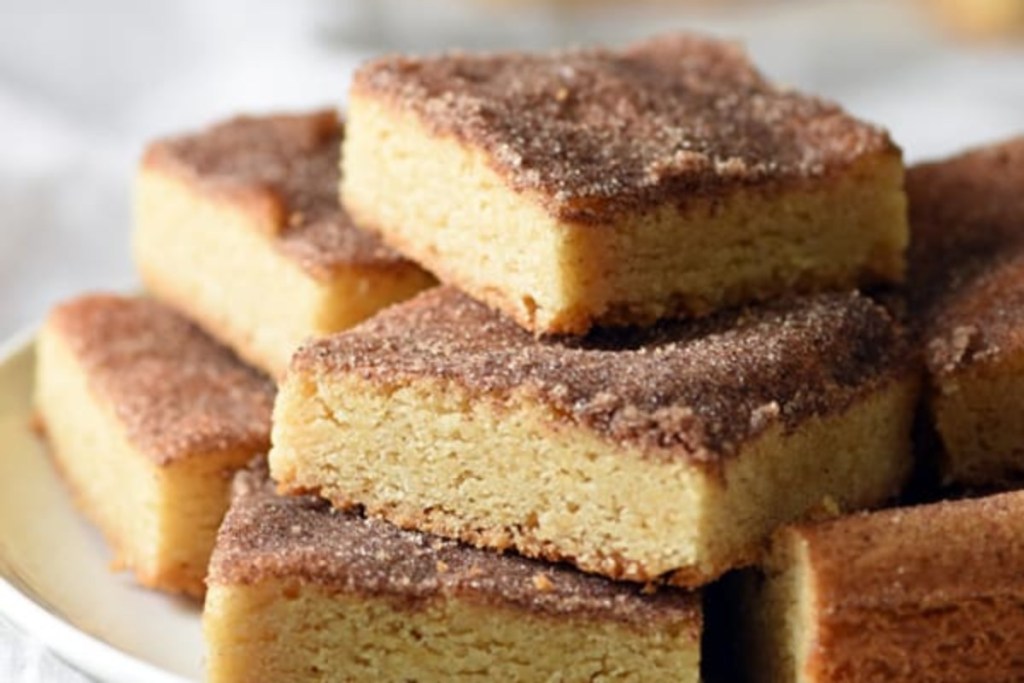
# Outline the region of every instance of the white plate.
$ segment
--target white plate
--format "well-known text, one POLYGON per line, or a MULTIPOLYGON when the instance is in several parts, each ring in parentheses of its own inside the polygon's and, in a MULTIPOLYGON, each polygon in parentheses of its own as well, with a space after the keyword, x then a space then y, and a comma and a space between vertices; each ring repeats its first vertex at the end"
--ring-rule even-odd
POLYGON ((0 348, 0 611, 24 631, 48 644, 59 656, 88 673, 110 683, 183 683, 202 680, 202 648, 199 605, 167 597, 136 587, 128 576, 109 571, 110 555, 98 533, 78 515, 45 450, 30 428, 34 355, 29 335, 21 339, 0 348))

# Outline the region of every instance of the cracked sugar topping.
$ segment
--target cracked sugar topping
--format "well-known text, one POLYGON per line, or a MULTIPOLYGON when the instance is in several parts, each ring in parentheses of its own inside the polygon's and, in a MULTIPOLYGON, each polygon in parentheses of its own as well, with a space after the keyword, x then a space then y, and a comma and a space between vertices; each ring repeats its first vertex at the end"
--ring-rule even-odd
POLYGON ((599 223, 613 215, 665 201, 684 203, 691 196, 714 193, 738 185, 819 177, 842 168, 869 154, 900 153, 883 131, 850 117, 834 104, 773 85, 756 70, 743 50, 731 43, 685 34, 660 37, 619 50, 587 49, 547 54, 452 54, 430 58, 387 57, 371 62, 356 73, 353 94, 384 95, 439 132, 452 134, 488 151, 492 163, 519 190, 536 190, 560 219, 599 223))
POLYGON ((48 323, 79 361, 91 390, 111 408, 135 446, 162 465, 191 455, 228 450, 250 450, 254 455, 269 450, 271 417, 275 388, 271 381, 247 366, 188 320, 153 300, 107 295, 88 295, 56 307, 48 323))
POLYGON ((333 510, 327 502, 308 496, 277 496, 263 464, 256 464, 236 477, 232 505, 221 529, 211 565, 210 581, 215 584, 252 583, 273 578, 307 580, 370 596, 382 596, 403 601, 410 609, 440 598, 459 598, 549 615, 621 621, 644 629, 665 621, 682 625, 697 641, 701 621, 699 595, 678 589, 660 588, 652 593, 640 585, 615 582, 562 566, 483 550, 418 532, 402 530, 385 522, 333 510))
POLYGON ((941 375, 1024 348, 1024 136, 994 146, 978 149, 948 160, 918 165, 908 171, 907 181, 912 237, 908 256, 911 282, 910 309, 926 350, 926 360, 932 373, 941 375))
POLYGON ((352 373, 384 387, 429 378, 461 384, 471 391, 500 401, 512 391, 526 391, 549 405, 560 418, 587 427, 618 441, 636 444, 646 453, 713 463, 738 450, 744 441, 779 423, 791 429, 810 416, 836 413, 908 368, 904 338, 885 310, 858 294, 827 294, 784 301, 688 322, 666 322, 649 329, 599 330, 581 339, 537 339, 508 319, 452 288, 440 287, 387 310, 348 333, 313 342, 300 350, 293 361, 292 372, 317 374, 352 373))
POLYGON ((381 267, 408 262, 374 236, 357 228, 339 205, 340 150, 343 131, 336 112, 330 110, 306 114, 235 118, 198 133, 165 139, 152 144, 146 151, 144 163, 170 169, 184 176, 204 190, 220 193, 271 210, 277 231, 275 245, 314 275, 327 278, 338 268, 353 266, 381 267))

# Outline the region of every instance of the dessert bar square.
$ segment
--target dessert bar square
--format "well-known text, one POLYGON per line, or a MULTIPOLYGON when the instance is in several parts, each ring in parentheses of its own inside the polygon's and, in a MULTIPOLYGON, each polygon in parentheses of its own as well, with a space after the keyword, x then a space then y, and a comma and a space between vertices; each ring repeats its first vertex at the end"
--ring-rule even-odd
POLYGON ((276 401, 271 469, 284 490, 318 492, 342 508, 357 506, 395 523, 497 549, 513 548, 529 556, 574 563, 578 568, 620 579, 702 585, 732 567, 752 561, 776 526, 816 513, 879 505, 899 492, 911 464, 910 430, 917 396, 917 371, 908 360, 904 340, 885 310, 857 294, 827 294, 780 302, 692 322, 596 332, 583 339, 539 340, 507 318, 452 288, 442 287, 390 308, 353 330, 307 345, 296 355, 276 401))
POLYGON ((146 150, 137 179, 134 254, 145 285, 155 295, 185 312, 255 365, 275 376, 284 370, 292 352, 307 338, 341 330, 432 284, 431 277, 368 234, 361 232, 338 205, 339 157, 343 130, 335 111, 304 114, 237 118, 197 133, 156 141, 146 150))
POLYGON ((246 365, 188 321, 154 301, 108 295, 81 297, 57 307, 44 325, 37 344, 36 408, 55 460, 81 508, 99 526, 114 550, 116 566, 134 571, 139 581, 147 586, 199 596, 205 591, 204 577, 217 530, 229 501, 230 474, 268 450, 274 389, 269 380, 246 365))
POLYGON ((944 445, 943 474, 946 480, 974 486, 1007 485, 1024 479, 1024 190, 1024 137, 941 161, 913 167, 908 176, 912 226, 910 312, 917 325, 929 373, 929 405, 936 427, 944 445))
POLYGON ((361 67, 353 82, 343 160, 342 200, 356 221, 445 281, 492 305, 535 333, 585 333, 592 325, 645 324, 665 316, 696 315, 797 290, 845 289, 864 284, 902 279, 907 228, 901 153, 883 131, 854 119, 833 104, 767 82, 735 44, 679 34, 640 43, 621 50, 592 49, 548 54, 449 55, 430 58, 385 57, 361 67))
POLYGON ((701 607, 699 595, 670 588, 654 592, 511 555, 499 555, 419 533, 400 530, 384 522, 333 511, 326 502, 312 497, 280 497, 262 471, 254 470, 238 474, 232 506, 219 533, 213 557, 204 620, 210 683, 357 681, 589 681, 598 680, 699 682, 701 607))
POLYGON ((855 681, 983 681, 987 683, 1018 681, 1024 668, 1024 583, 1024 493, 1011 494, 879 512, 787 529, 776 540, 763 575, 750 571, 730 581, 736 584, 747 648, 742 661, 750 673, 748 680, 772 683, 837 683, 855 681))

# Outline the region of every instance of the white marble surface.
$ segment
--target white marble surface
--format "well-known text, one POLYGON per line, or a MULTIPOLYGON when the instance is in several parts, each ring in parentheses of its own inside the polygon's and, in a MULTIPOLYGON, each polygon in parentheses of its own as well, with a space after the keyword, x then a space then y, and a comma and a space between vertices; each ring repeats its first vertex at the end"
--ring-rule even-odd
MULTIPOLYGON (((150 3, 125 0, 39 0, 32 2, 0 2, 0 339, 39 320, 54 301, 83 290, 132 287, 135 282, 129 252, 131 174, 143 141, 156 134, 192 126, 228 113, 340 103, 352 68, 363 55, 381 48, 431 49, 442 46, 521 45, 585 42, 598 38, 620 40, 687 25, 742 39, 769 73, 788 83, 834 97, 859 114, 887 125, 912 160, 950 153, 965 146, 1024 131, 1024 51, 1007 47, 981 47, 952 43, 914 13, 909 5, 887 0, 869 2, 780 0, 742 14, 667 14, 634 12, 584 21, 549 11, 534 11, 524 18, 480 21, 481 13, 459 11, 452 0, 382 0, 243 3, 239 0, 150 3)), ((0 620, 0 681, 78 683, 86 679, 60 666, 39 643, 21 638, 0 620)))

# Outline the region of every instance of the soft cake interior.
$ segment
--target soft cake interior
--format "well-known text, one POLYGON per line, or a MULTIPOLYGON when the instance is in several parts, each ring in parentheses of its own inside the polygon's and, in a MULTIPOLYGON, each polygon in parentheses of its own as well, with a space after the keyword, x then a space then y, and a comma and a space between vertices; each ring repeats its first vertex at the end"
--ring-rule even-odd
POLYGON ((902 162, 898 154, 876 154, 815 181, 737 189, 720 196, 687 198, 684 205, 645 206, 606 225, 585 225, 562 221, 546 211, 538 195, 513 190, 493 167, 483 151, 453 137, 436 133, 412 114, 400 111, 383 99, 357 89, 352 93, 343 158, 342 197, 347 210, 362 224, 381 233, 385 240, 447 281, 496 306, 533 331, 551 333, 580 333, 595 323, 647 322, 674 313, 702 314, 744 301, 764 301, 789 291, 852 287, 863 283, 898 280, 903 273, 903 252, 907 242, 902 162))
POLYGON ((144 166, 137 181, 134 256, 147 289, 186 312, 228 343, 245 359, 274 376, 282 376, 293 352, 304 340, 350 327, 390 304, 409 297, 433 282, 427 274, 413 267, 372 268, 355 266, 335 272, 328 280, 315 277, 274 247, 273 241, 277 228, 272 214, 262 212, 260 207, 198 190, 195 184, 160 169, 144 166))
POLYGON ((252 451, 243 449, 191 454, 163 464, 136 448, 127 437, 113 405, 101 399, 89 387, 89 376, 57 330, 45 327, 37 344, 38 366, 35 403, 52 448, 53 455, 82 510, 100 527, 115 552, 115 565, 133 571, 143 585, 202 597, 205 591, 204 579, 217 530, 228 504, 230 475, 252 458, 252 451))
POLYGON ((252 681, 316 681, 331 680, 418 681, 447 680, 474 681, 597 680, 699 682, 699 639, 694 624, 653 624, 642 630, 611 620, 553 618, 466 599, 437 599, 424 604, 408 603, 397 597, 352 593, 299 579, 273 579, 246 584, 212 583, 207 599, 203 625, 208 646, 208 672, 211 683, 248 683, 252 681))
POLYGON ((288 489, 317 491, 341 506, 357 504, 402 526, 421 528, 489 547, 515 547, 529 556, 570 560, 581 568, 617 578, 648 581, 669 573, 682 586, 706 583, 731 567, 750 563, 772 529, 832 503, 840 509, 879 505, 897 493, 910 467, 909 428, 915 403, 916 382, 907 376, 886 382, 842 412, 808 419, 791 431, 776 425, 744 445, 718 468, 681 459, 650 457, 627 445, 617 445, 571 423, 524 391, 500 396, 473 394, 455 383, 423 379, 396 387, 364 380, 355 372, 325 378, 293 370, 283 385, 276 404, 271 467, 275 479, 288 489))

